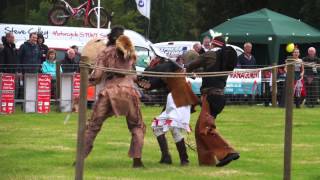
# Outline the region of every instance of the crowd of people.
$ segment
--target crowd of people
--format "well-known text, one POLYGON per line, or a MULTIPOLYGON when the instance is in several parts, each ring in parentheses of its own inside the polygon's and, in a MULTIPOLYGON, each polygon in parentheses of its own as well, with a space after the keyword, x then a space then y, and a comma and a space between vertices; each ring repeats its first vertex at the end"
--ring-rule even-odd
MULTIPOLYGON (((53 49, 49 49, 42 34, 32 33, 29 34, 29 40, 25 41, 20 47, 16 47, 14 34, 9 32, 5 34, 2 38, 2 42, 3 46, 0 50, 0 73, 13 73, 17 75, 17 82, 24 79, 22 75, 26 73, 39 73, 50 74, 52 78, 52 88, 51 94, 54 99, 55 93, 53 90, 56 84, 56 64, 59 63, 60 65, 60 72, 69 73, 79 72, 79 68, 80 54, 78 51, 78 47, 75 45, 66 50, 64 59, 57 59, 57 52, 53 49)), ((16 93, 16 98, 23 98, 23 83, 16 83, 16 87, 18 87, 16 93)))
MULTIPOLYGON (((314 47, 309 47, 307 52, 307 56, 301 59, 300 56, 300 50, 296 46, 290 55, 298 62, 295 66, 294 102, 297 108, 300 108, 302 103, 305 102, 305 106, 313 108, 318 103, 319 95, 319 83, 320 73, 314 65, 316 64, 320 64, 320 59, 317 55, 316 48, 314 47), (309 64, 308 66, 304 66, 304 62, 309 64)), ((244 52, 238 56, 237 66, 236 67, 240 69, 250 69, 258 67, 257 62, 252 52, 253 45, 249 42, 245 42, 243 46, 244 52)), ((184 57, 195 57, 195 54, 202 54, 206 52, 211 50, 215 50, 212 44, 212 39, 206 35, 203 40, 202 44, 198 43, 194 44, 192 51, 195 53, 186 52, 184 57)), ((281 88, 278 95, 279 106, 282 107, 284 106, 285 89, 283 84, 280 83, 281 88)), ((270 82, 265 83, 266 87, 266 93, 269 98, 271 98, 270 91, 271 91, 270 82)), ((286 68, 284 68, 279 70, 279 77, 286 77, 286 68)), ((242 100, 248 100, 252 99, 250 94, 248 97, 241 97, 242 100)), ((269 100, 270 99, 264 101, 268 103, 269 106, 269 100)))
POLYGON ((51 74, 54 79, 55 75, 55 71, 53 69, 58 61, 62 67, 61 72, 77 72, 79 69, 79 65, 80 55, 78 52, 78 48, 76 45, 71 47, 68 49, 64 59, 56 59, 56 54, 55 50, 51 49, 45 44, 45 40, 42 34, 32 33, 29 34, 29 40, 23 43, 20 47, 16 47, 15 42, 15 38, 13 33, 10 32, 5 34, 2 38, 2 42, 3 46, 0 51, 0 63, 1 65, 0 72, 5 73, 46 73, 51 74))

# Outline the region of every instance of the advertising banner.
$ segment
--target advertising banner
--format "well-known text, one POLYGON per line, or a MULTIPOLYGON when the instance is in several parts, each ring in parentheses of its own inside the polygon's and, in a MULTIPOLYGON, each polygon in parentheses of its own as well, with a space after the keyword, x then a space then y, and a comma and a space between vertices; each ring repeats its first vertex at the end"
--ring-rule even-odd
POLYGON ((245 94, 250 95, 261 94, 261 72, 260 70, 240 69, 235 69, 233 73, 228 76, 227 83, 225 89, 225 94, 245 94))
POLYGON ((37 101, 37 112, 40 113, 46 113, 50 112, 50 107, 51 89, 51 82, 52 78, 51 75, 47 74, 38 74, 38 82, 37 101))
POLYGON ((15 75, 13 74, 1 74, 1 87, 0 92, 1 96, 0 97, 1 107, 0 112, 3 114, 10 114, 14 112, 14 106, 15 88, 15 75))

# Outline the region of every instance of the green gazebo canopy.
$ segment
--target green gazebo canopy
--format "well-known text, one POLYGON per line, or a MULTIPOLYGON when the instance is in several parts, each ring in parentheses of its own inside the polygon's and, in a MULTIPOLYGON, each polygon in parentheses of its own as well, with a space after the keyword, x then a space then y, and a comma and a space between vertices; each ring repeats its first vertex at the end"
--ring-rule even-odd
MULTIPOLYGON (((279 52, 280 44, 286 44, 291 42, 296 43, 313 43, 320 42, 320 31, 313 27, 309 25, 298 20, 270 10, 265 8, 260 10, 233 18, 211 29, 215 32, 221 33, 228 38, 228 42, 234 43, 238 43, 249 42, 268 45, 270 61, 270 63, 277 63, 279 52)), ((203 32, 202 37, 210 35, 209 31, 208 31, 204 33, 203 32)))

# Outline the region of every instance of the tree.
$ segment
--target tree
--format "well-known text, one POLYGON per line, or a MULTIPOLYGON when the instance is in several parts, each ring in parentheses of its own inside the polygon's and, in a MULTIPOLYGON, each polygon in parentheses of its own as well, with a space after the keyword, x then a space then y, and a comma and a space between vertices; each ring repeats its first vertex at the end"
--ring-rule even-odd
POLYGON ((320 29, 320 1, 316 0, 305 0, 303 1, 303 5, 301 8, 300 12, 302 15, 303 22, 304 21, 309 24, 312 25, 317 28, 320 29))
MULTIPOLYGON (((284 0, 282 1, 276 0, 203 0, 199 1, 195 0, 190 0, 186 1, 182 0, 152 0, 151 15, 151 23, 150 38, 152 42, 183 40, 198 40, 200 34, 230 18, 257 10, 263 8, 268 8, 277 12, 299 19, 320 29, 320 1, 316 0, 284 0)), ((0 0, 0 7, 1 13, 0 18, 0 22, 6 23, 29 24, 48 24, 47 16, 48 10, 52 7, 51 0, 0 0)), ((148 20, 137 11, 135 0, 101 0, 101 5, 110 12, 114 12, 114 16, 112 22, 113 25, 119 24, 129 29, 136 31, 145 35, 148 24, 148 20)), ((67 26, 83 26, 82 21, 76 21, 73 19, 68 22, 67 26)), ((66 0, 74 6, 85 0, 66 0)))

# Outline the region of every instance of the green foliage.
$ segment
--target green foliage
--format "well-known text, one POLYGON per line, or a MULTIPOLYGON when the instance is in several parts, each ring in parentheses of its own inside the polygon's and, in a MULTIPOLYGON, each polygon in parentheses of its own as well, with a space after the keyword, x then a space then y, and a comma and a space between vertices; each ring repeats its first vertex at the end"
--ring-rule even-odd
POLYGON ((151 29, 151 34, 152 40, 156 42, 165 41, 188 40, 196 39, 198 32, 197 28, 195 23, 198 18, 197 18, 195 9, 194 9, 196 1, 192 0, 193 1, 188 1, 178 0, 174 1, 164 0, 152 0, 151 29))
POLYGON ((24 19, 24 13, 20 13, 25 11, 25 7, 24 4, 17 4, 12 6, 10 7, 12 8, 7 8, 2 11, 1 13, 3 18, 2 18, 1 22, 10 23, 14 24, 15 23, 23 23, 24 19))
POLYGON ((301 9, 300 12, 302 15, 303 13, 303 20, 307 23, 314 26, 319 29, 320 29, 320 1, 316 0, 304 0, 304 4, 301 9))
POLYGON ((48 23, 48 15, 47 15, 52 6, 52 4, 47 0, 45 1, 41 1, 39 7, 39 9, 33 9, 29 11, 29 15, 27 19, 26 18, 26 23, 29 24, 36 24, 47 25, 48 23))
MULTIPOLYGON (((230 18, 257 10, 262 8, 266 8, 297 18, 320 29, 320 1, 316 0, 284 0, 282 1, 276 0, 203 0, 199 1, 195 0, 176 0, 172 1, 168 0, 152 0, 151 15, 151 23, 150 38, 152 42, 183 40, 198 40, 200 34, 230 18)), ((0 22, 22 24, 26 23, 31 24, 48 24, 47 17, 48 11, 52 6, 51 0, 0 0, 0 22)), ((148 27, 148 20, 137 11, 135 0, 101 0, 101 4, 109 13, 114 12, 112 24, 114 25, 119 24, 145 35, 148 27)), ((83 26, 83 21, 71 19, 66 26, 83 26)), ((68 0, 74 6, 85 0, 68 0)))

